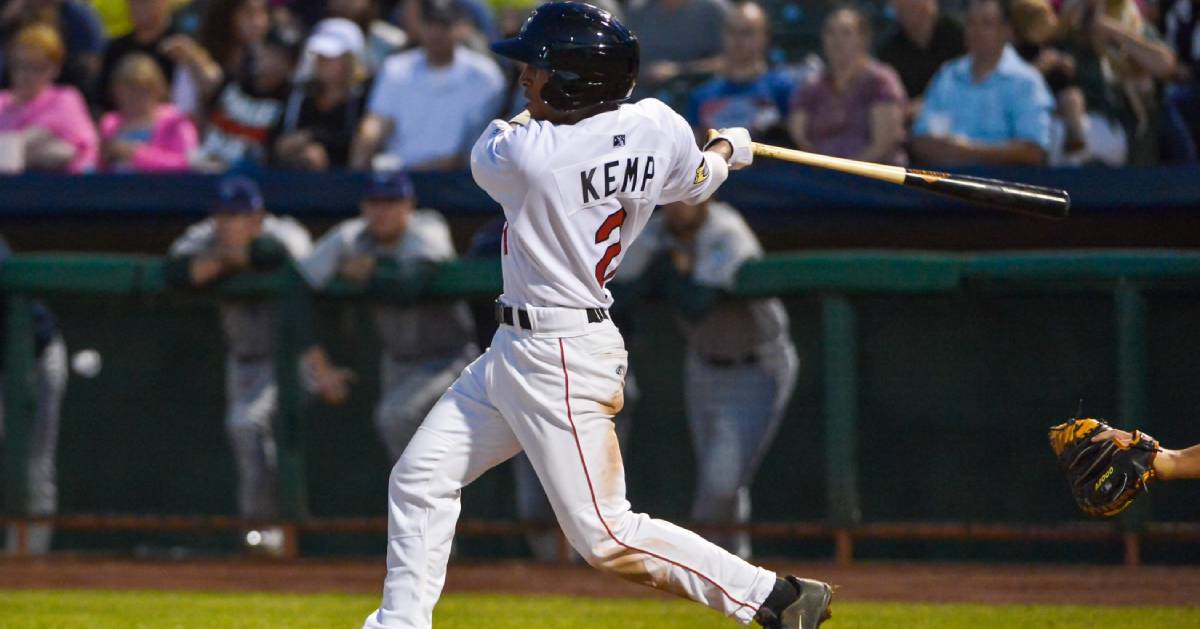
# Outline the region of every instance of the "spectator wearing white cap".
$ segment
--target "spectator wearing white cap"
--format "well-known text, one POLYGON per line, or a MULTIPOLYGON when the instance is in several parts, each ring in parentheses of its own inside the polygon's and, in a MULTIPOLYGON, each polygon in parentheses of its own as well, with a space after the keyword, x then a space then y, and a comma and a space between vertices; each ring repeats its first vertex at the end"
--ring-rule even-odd
POLYGON ((365 85, 367 76, 364 35, 356 23, 344 18, 328 18, 318 23, 306 43, 297 78, 297 83, 288 100, 284 114, 272 134, 273 164, 283 167, 317 171, 345 167, 349 159, 350 144, 364 111, 367 91, 365 85))

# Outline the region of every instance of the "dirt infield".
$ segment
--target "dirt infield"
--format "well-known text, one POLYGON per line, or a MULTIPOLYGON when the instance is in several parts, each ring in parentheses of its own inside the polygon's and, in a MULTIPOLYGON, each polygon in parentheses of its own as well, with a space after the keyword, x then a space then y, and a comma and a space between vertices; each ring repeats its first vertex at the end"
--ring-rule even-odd
MULTIPOLYGON (((826 580, 840 585, 839 597, 852 600, 1048 604, 1080 604, 1200 606, 1200 567, 1083 567, 921 563, 917 564, 861 563, 848 568, 820 563, 790 564, 768 563, 772 569, 826 580)), ((30 560, 0 560, 0 588, 74 588, 369 593, 378 593, 384 571, 382 558, 377 561, 315 561, 226 560, 152 561, 64 556, 30 560)), ((451 565, 446 591, 633 597, 662 596, 656 592, 603 575, 584 566, 561 566, 508 561, 451 565)))

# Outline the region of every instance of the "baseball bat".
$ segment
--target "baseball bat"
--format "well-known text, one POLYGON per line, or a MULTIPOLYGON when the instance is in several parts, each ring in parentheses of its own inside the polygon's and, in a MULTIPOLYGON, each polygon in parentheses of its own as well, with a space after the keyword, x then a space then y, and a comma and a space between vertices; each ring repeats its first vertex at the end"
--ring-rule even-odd
MULTIPOLYGON (((836 157, 752 142, 752 149, 755 156, 777 159, 814 167, 823 168, 920 189, 1010 212, 1026 214, 1044 218, 1061 219, 1069 215, 1070 197, 1065 190, 964 175, 907 168, 836 157)), ((710 140, 718 133, 714 130, 709 130, 710 140)))

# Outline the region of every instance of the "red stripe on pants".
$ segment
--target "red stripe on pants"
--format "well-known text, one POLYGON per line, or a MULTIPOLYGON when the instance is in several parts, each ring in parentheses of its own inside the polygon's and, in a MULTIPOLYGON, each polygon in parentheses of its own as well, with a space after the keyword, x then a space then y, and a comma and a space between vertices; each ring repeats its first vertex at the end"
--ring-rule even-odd
POLYGON ((739 609, 752 606, 733 597, 713 579, 694 569, 650 551, 634 547, 622 541, 616 537, 603 517, 600 510, 576 426, 573 420, 569 396, 569 378, 565 356, 565 348, 563 339, 559 337, 560 355, 563 372, 567 414, 591 496, 592 501, 597 517, 603 526, 608 536, 621 547, 631 551, 648 555, 696 575, 710 583, 731 601, 739 605, 739 609))

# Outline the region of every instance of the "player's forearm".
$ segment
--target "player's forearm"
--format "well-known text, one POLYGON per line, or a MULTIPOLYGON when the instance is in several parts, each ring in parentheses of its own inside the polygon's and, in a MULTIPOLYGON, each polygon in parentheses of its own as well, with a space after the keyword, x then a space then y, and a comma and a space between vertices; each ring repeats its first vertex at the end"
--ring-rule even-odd
POLYGON ((314 344, 307 349, 302 355, 301 359, 304 368, 309 370, 314 373, 322 373, 332 368, 333 364, 328 354, 324 348, 318 344, 314 344))
POLYGON ((1154 463, 1154 470, 1158 477, 1163 480, 1184 479, 1195 479, 1200 478, 1200 444, 1181 450, 1163 450, 1156 457, 1154 463))
POLYGON ((323 348, 316 344, 312 344, 301 356, 302 376, 306 387, 312 392, 320 396, 325 402, 337 405, 345 402, 349 394, 349 383, 354 380, 353 373, 346 369, 337 367, 323 348))
POLYGON ((225 263, 219 257, 206 255, 198 255, 192 257, 188 262, 188 273, 192 285, 198 287, 206 285, 215 281, 224 275, 227 271, 225 263))
POLYGON ((187 276, 193 287, 201 287, 216 281, 225 276, 239 269, 227 259, 212 253, 202 253, 187 259, 187 276))
POLYGON ((707 148, 705 152, 713 153, 717 155, 728 164, 733 154, 733 147, 727 140, 719 140, 707 148))

